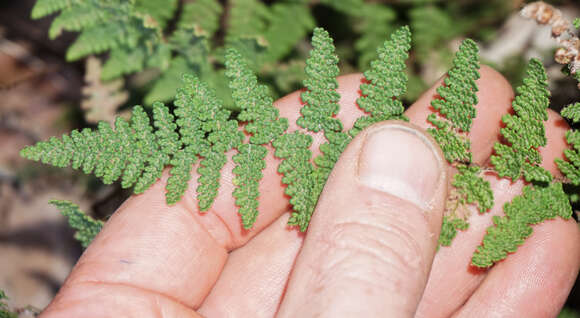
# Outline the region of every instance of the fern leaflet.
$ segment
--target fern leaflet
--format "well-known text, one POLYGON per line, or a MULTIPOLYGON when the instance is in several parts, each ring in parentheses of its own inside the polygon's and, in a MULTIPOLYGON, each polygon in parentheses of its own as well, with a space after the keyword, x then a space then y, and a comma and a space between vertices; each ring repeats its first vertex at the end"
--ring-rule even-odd
POLYGON ((102 221, 96 220, 82 212, 78 206, 68 201, 52 200, 48 202, 56 207, 57 207, 64 216, 68 218, 68 222, 71 227, 76 230, 75 239, 79 241, 84 248, 87 248, 94 238, 101 230, 104 224, 102 221))
POLYGON ((522 176, 529 182, 535 181, 544 182, 549 182, 552 178, 551 174, 539 166, 542 160, 537 148, 546 145, 547 141, 543 122, 548 119, 547 109, 549 105, 549 92, 547 88, 547 76, 541 62, 535 58, 528 63, 527 75, 522 86, 517 88, 518 94, 512 104, 515 115, 503 115, 502 120, 507 126, 501 129, 501 133, 509 144, 496 143, 494 149, 496 154, 491 156, 491 161, 500 177, 508 177, 515 180, 522 176))

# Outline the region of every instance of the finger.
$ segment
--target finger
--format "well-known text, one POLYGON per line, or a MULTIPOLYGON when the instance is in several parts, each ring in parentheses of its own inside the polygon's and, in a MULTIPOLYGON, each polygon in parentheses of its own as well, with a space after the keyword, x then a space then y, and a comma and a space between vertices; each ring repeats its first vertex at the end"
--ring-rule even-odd
POLYGON ((360 134, 349 145, 336 164, 326 184, 315 211, 302 249, 297 257, 279 313, 280 317, 341 316, 373 316, 404 317, 413 315, 421 297, 430 269, 437 243, 444 203, 447 193, 447 168, 440 149, 432 138, 411 125, 398 122, 389 121, 372 126, 360 134))
MULTIPOLYGON (((266 275, 279 275, 272 272, 270 268, 281 268, 281 263, 285 264, 286 271, 278 270, 282 272, 288 272, 294 263, 294 254, 288 253, 283 256, 269 257, 273 252, 270 248, 270 242, 277 242, 283 250, 285 246, 292 246, 302 240, 301 236, 296 237, 279 234, 288 230, 283 224, 277 225, 277 221, 272 226, 278 227, 276 231, 265 231, 261 233, 247 245, 231 253, 231 256, 238 255, 236 258, 230 257, 222 275, 199 311, 209 316, 222 316, 227 309, 227 315, 233 317, 240 317, 247 316, 249 312, 255 312, 258 317, 272 317, 276 312, 277 308, 271 303, 278 305, 281 298, 275 292, 269 300, 261 300, 259 305, 253 302, 252 297, 245 297, 250 293, 260 293, 271 288, 270 282, 276 281, 280 278, 266 275), (248 263, 255 264, 258 268, 252 268, 251 272, 266 274, 257 279, 239 273, 248 271, 248 263), (263 260, 257 264, 252 261, 253 257, 263 260), (264 242, 264 246, 260 247, 257 241, 264 242), (229 277, 235 277, 235 281, 231 282, 229 277), (256 308, 249 305, 255 304, 256 308), (246 248, 251 251, 245 252, 246 248), (228 306, 222 304, 227 302, 228 306)), ((499 127, 500 116, 509 109, 513 93, 509 84, 500 74, 490 68, 483 66, 481 72, 481 78, 476 82, 481 89, 477 94, 479 99, 478 114, 474 121, 475 132, 473 146, 478 149, 482 149, 493 141, 497 140, 498 130, 490 127, 483 129, 486 125, 499 127)), ((359 74, 354 74, 339 77, 339 88, 341 109, 338 116, 344 124, 345 129, 349 129, 355 121, 362 113, 355 103, 360 94, 358 87, 364 78, 359 74)), ((430 128, 426 118, 433 110, 430 106, 431 100, 435 93, 435 89, 441 84, 440 80, 405 112, 412 122, 430 128)), ((290 112, 299 93, 294 93, 278 101, 282 114, 289 118, 291 125, 290 129, 296 129, 295 121, 298 116, 297 112, 290 112)), ((481 163, 487 159, 478 159, 481 163)), ((473 253, 473 249, 464 254, 473 253)), ((319 143, 324 141, 321 136, 319 143)))
POLYGON ((268 227, 243 247, 232 252, 221 276, 209 295, 199 309, 199 313, 206 317, 273 317, 278 309, 290 272, 292 263, 302 245, 303 233, 287 226, 287 221, 290 213, 286 213, 268 227))
MULTIPOLYGON (((518 250, 503 261, 496 264, 489 272, 482 284, 456 315, 462 317, 474 317, 484 313, 491 316, 505 316, 548 317, 557 315, 564 303, 571 289, 580 268, 580 230, 575 220, 556 219, 533 226, 533 233, 518 250)), ((550 171, 554 176, 561 176, 553 161, 554 157, 561 157, 566 146, 565 139, 565 133, 569 128, 560 116, 550 110, 546 128, 548 142, 547 146, 540 149, 543 159, 542 166, 550 171)))
MULTIPOLYGON (((232 152, 228 154, 230 159, 221 171, 221 183, 217 199, 210 211, 202 214, 198 213, 195 190, 197 186, 197 173, 193 173, 188 189, 180 202, 172 206, 166 206, 164 197, 167 174, 143 194, 130 197, 111 218, 83 255, 66 281, 59 295, 49 307, 66 308, 61 305, 86 293, 86 301, 100 302, 88 296, 93 294, 85 288, 98 288, 86 282, 97 282, 102 285, 112 286, 121 284, 157 293, 186 306, 197 308, 212 288, 226 261, 228 252, 244 244, 289 209, 288 198, 284 196, 281 177, 277 172, 278 161, 270 151, 265 159, 267 164, 260 187, 259 216, 252 230, 247 231, 242 228, 232 192, 234 187, 231 181, 233 164, 231 160, 232 152)), ((285 97, 275 104, 281 109, 281 116, 297 119, 300 107, 300 92, 285 97)), ((344 82, 360 81, 360 76, 347 76, 339 79, 339 92, 343 94, 341 103, 345 105, 355 105, 355 93, 343 92, 344 82)), ((348 116, 360 116, 361 110, 343 113, 341 119, 355 121, 348 116)), ((320 138, 316 140, 313 147, 318 147, 320 138)))
POLYGON ((79 286, 83 291, 60 293, 57 297, 67 297, 67 301, 57 301, 43 312, 39 317, 67 318, 72 317, 94 318, 111 317, 144 318, 170 317, 197 318, 201 316, 194 312, 191 308, 162 295, 138 288, 124 285, 104 285, 97 283, 85 283, 79 286))

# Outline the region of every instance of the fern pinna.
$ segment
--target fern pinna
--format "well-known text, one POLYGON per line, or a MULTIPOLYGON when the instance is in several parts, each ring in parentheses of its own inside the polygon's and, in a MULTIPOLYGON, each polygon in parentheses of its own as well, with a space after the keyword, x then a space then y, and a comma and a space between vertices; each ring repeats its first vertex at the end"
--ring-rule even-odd
MULTIPOLYGON (((191 167, 199 161, 197 197, 200 211, 208 211, 217 195, 222 169, 227 161, 226 152, 234 150, 234 195, 244 229, 250 229, 258 216, 258 191, 268 144, 274 148, 274 155, 282 160, 278 167, 293 209, 289 224, 306 231, 320 194, 335 163, 349 142, 363 129, 374 123, 389 119, 407 120, 399 97, 406 92, 405 62, 411 42, 411 35, 407 26, 397 29, 377 50, 377 57, 365 73, 358 104, 366 114, 356 120, 353 128, 346 130, 337 118, 340 96, 337 91, 338 61, 332 39, 326 31, 320 28, 314 29, 310 55, 306 62, 304 89, 301 95, 303 104, 296 131, 288 131, 288 120, 280 116, 267 87, 259 84, 251 66, 235 48, 226 49, 225 64, 233 101, 240 111, 236 114, 229 111, 213 90, 196 76, 185 75, 175 98, 173 112, 164 103, 154 102, 152 110, 153 124, 142 107, 135 106, 130 121, 118 118, 113 127, 101 122, 96 130, 84 129, 27 147, 20 152, 24 157, 61 167, 71 166, 93 174, 109 184, 120 178, 123 188, 134 186, 135 193, 141 193, 159 178, 166 167, 170 167, 166 190, 167 204, 175 204, 184 194, 191 176, 191 167), (312 159, 312 133, 322 133, 327 140, 320 145, 321 154, 312 159)), ((474 266, 487 267, 514 251, 531 232, 531 225, 556 216, 569 218, 571 209, 561 184, 553 182, 539 165, 541 161, 537 148, 545 144, 543 122, 546 118, 547 95, 544 69, 538 61, 531 60, 526 80, 513 104, 515 114, 502 117, 506 127, 501 130, 507 144, 495 144, 496 154, 491 158, 499 176, 522 177, 535 183, 526 187, 523 194, 505 206, 506 216, 494 218, 494 224, 473 256, 474 266)), ((493 193, 480 168, 471 161, 469 134, 476 111, 479 70, 478 48, 472 40, 464 40, 453 61, 453 67, 437 90, 439 97, 431 102, 435 111, 427 119, 433 126, 428 131, 439 142, 447 161, 459 171, 454 177, 440 238, 440 245, 449 245, 457 232, 468 228, 468 205, 475 204, 481 213, 493 207, 493 193)), ((577 152, 567 152, 568 162, 561 159, 558 163, 575 183, 578 166, 577 152)), ((566 112, 576 117, 578 106, 572 106, 566 112)), ((577 134, 569 133, 569 143, 574 144, 577 134)), ((61 203, 61 207, 72 210, 72 205, 61 203)))

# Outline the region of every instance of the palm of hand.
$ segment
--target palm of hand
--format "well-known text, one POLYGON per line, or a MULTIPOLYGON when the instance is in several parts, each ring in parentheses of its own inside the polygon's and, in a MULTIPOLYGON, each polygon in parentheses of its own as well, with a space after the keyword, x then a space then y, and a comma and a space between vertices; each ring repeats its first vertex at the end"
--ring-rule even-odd
MULTIPOLYGON (((218 199, 209 213, 199 215, 195 199, 195 181, 191 181, 189 189, 181 202, 169 208, 164 201, 164 182, 159 182, 144 194, 130 198, 114 215, 80 260, 56 298, 43 314, 47 317, 63 315, 78 316, 130 316, 141 317, 156 316, 179 317, 203 315, 240 317, 311 316, 322 313, 333 316, 357 312, 377 316, 389 316, 389 312, 373 312, 386 298, 381 294, 380 273, 376 281, 361 279, 359 261, 367 260, 385 247, 366 236, 325 229, 334 216, 317 210, 307 236, 285 226, 290 209, 277 169, 278 160, 270 152, 261 188, 260 215, 252 231, 243 231, 231 195, 231 162, 225 167, 218 199)), ((417 307, 416 317, 548 316, 557 314, 569 291, 580 266, 580 230, 575 222, 558 219, 534 227, 534 233, 516 253, 486 272, 469 266, 471 256, 491 222, 491 215, 502 215, 502 206, 522 190, 523 181, 511 182, 490 174, 485 177, 491 182, 495 198, 494 210, 482 215, 472 209, 469 230, 460 233, 451 246, 436 253, 430 272, 428 264, 413 266, 400 261, 390 281, 401 294, 388 294, 389 302, 398 303, 410 316, 417 307), (418 281, 418 286, 428 281, 426 288, 405 283, 406 279, 418 281)), ((484 67, 481 71, 478 114, 470 134, 474 162, 483 166, 489 160, 494 142, 498 140, 501 116, 509 111, 513 93, 508 83, 495 71, 484 67)), ((546 125, 548 145, 542 149, 543 166, 555 175, 559 175, 552 159, 561 156, 566 145, 564 136, 567 126, 559 116, 552 113, 546 125)), ((348 129, 361 113, 356 104, 360 74, 339 78, 342 110, 339 116, 348 129)), ((424 128, 430 127, 425 117, 432 111, 428 105, 436 92, 432 87, 406 113, 413 123, 424 128)), ((301 101, 297 92, 283 98, 276 103, 284 117, 295 123, 301 101)), ((414 254, 417 243, 393 222, 391 230, 414 254)), ((349 231, 372 232, 378 230, 367 224, 348 224, 349 231)), ((326 194, 326 202, 344 193, 326 194)), ((321 134, 315 137, 316 147, 324 140, 321 134)), ((410 255, 394 255, 405 261, 410 255)), ((380 272, 381 259, 375 271, 380 272)))

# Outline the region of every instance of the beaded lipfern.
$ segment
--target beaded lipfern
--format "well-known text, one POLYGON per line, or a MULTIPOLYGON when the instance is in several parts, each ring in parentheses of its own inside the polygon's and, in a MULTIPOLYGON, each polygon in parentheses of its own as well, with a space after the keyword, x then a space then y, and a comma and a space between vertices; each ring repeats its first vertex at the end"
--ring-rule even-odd
MULTIPOLYGON (((533 231, 531 225, 560 216, 565 219, 569 219, 573 213, 567 196, 563 189, 562 184, 551 182, 552 174, 538 165, 543 161, 537 148, 546 145, 547 140, 543 121, 548 119, 547 109, 549 102, 545 71, 540 61, 533 59, 528 63, 527 75, 522 86, 517 89, 518 94, 512 104, 515 115, 504 115, 502 120, 507 126, 500 131, 508 144, 496 142, 494 149, 497 153, 491 157, 491 161, 499 175, 508 177, 514 180, 522 176, 527 181, 536 183, 524 187, 523 194, 516 197, 504 206, 505 216, 493 216, 494 226, 488 228, 482 244, 473 255, 472 262, 477 267, 488 267, 507 256, 507 253, 514 252, 533 231)), ((561 160, 556 161, 561 165, 567 163, 561 160)), ((563 114, 575 112, 572 108, 563 114)))
MULTIPOLYGON (((574 186, 580 185, 580 133, 576 130, 571 130, 566 133, 566 139, 571 148, 564 151, 565 156, 568 160, 566 161, 559 158, 555 160, 558 167, 574 186)), ((562 110, 561 115, 574 123, 578 123, 580 120, 580 103, 575 103, 568 106, 562 110)))
POLYGON ((542 160, 537 148, 545 146, 547 141, 543 122, 548 119, 547 111, 550 93, 547 89, 547 76, 541 62, 533 58, 528 65, 527 74, 523 85, 517 88, 518 94, 512 104, 515 115, 508 114, 503 116, 502 120, 507 126, 501 129, 501 134, 506 140, 508 144, 496 143, 494 147, 496 154, 491 157, 491 162, 498 173, 501 177, 508 177, 515 180, 522 176, 529 182, 535 181, 548 182, 552 179, 551 173, 539 166, 542 160))
POLYGON ((79 241, 85 249, 100 231, 104 224, 102 221, 96 220, 82 212, 77 205, 68 201, 52 200, 48 202, 54 205, 64 216, 68 218, 69 225, 76 231, 74 238, 79 241))
MULTIPOLYGON (((281 117, 266 86, 259 84, 251 64, 234 48, 227 49, 224 60, 233 102, 240 112, 230 113, 211 88, 195 75, 185 75, 174 101, 174 110, 158 102, 152 105, 152 124, 143 107, 135 106, 130 121, 118 118, 113 126, 101 122, 96 130, 84 129, 27 147, 20 152, 24 157, 61 167, 71 166, 93 174, 107 183, 120 179, 123 187, 134 187, 135 193, 142 193, 160 178, 164 169, 169 168, 166 192, 167 203, 172 204, 180 200, 186 191, 194 163, 198 166, 197 197, 200 211, 207 211, 215 200, 221 179, 221 171, 227 161, 226 151, 234 152, 234 195, 244 229, 250 229, 258 217, 259 188, 269 146, 274 147, 274 155, 280 159, 279 170, 293 209, 289 224, 306 230, 325 183, 334 165, 349 142, 363 129, 377 122, 392 119, 406 120, 400 98, 407 88, 405 65, 411 41, 409 28, 402 27, 380 46, 369 70, 365 72, 357 104, 366 114, 357 119, 352 129, 346 131, 338 118, 340 96, 337 91, 338 61, 333 41, 327 32, 319 28, 314 30, 311 52, 306 62, 304 88, 301 97, 303 104, 296 131, 288 131, 288 120, 281 117), (310 149, 316 132, 326 139, 320 146, 320 155, 314 158, 310 149)), ((530 225, 555 216, 569 217, 571 209, 560 183, 548 183, 539 165, 541 161, 537 148, 545 144, 543 121, 546 117, 547 94, 543 69, 538 61, 532 60, 525 83, 513 105, 515 114, 503 116, 506 127, 501 131, 508 143, 496 145, 496 154, 491 159, 500 175, 515 178, 523 176, 530 181, 543 182, 525 188, 524 194, 506 205, 506 217, 494 219, 495 227, 491 228, 473 259, 474 266, 487 267, 516 249, 531 232, 530 225)), ((483 179, 481 169, 471 162, 469 132, 476 114, 475 110, 479 62, 475 42, 466 39, 462 44, 443 83, 437 90, 439 97, 431 102, 435 112, 427 117, 433 127, 428 130, 440 145, 449 163, 457 168, 440 238, 441 245, 449 245, 458 229, 465 230, 468 226, 465 205, 474 203, 482 213, 493 206, 493 196, 488 182, 483 179)), ((561 161, 575 169, 579 166, 572 155, 566 154, 571 163, 561 161)), ((578 112, 575 106, 564 112, 574 117, 578 112)), ((568 140, 575 145, 576 135, 571 133, 568 140)))
POLYGON ((478 69, 480 69, 477 44, 469 39, 463 42, 453 61, 453 66, 449 71, 441 86, 437 88, 438 98, 434 99, 431 103, 436 112, 430 114, 427 119, 436 128, 429 128, 428 131, 439 144, 448 162, 458 168, 458 172, 454 177, 452 182, 453 188, 447 201, 445 214, 439 243, 444 246, 450 245, 458 230, 464 230, 468 228, 467 219, 469 215, 466 205, 473 203, 478 205, 480 212, 485 212, 493 206, 493 194, 489 183, 482 178, 479 166, 471 165, 472 155, 470 151, 470 142, 467 134, 470 130, 476 114, 475 106, 478 102, 476 81, 480 76, 478 69))

